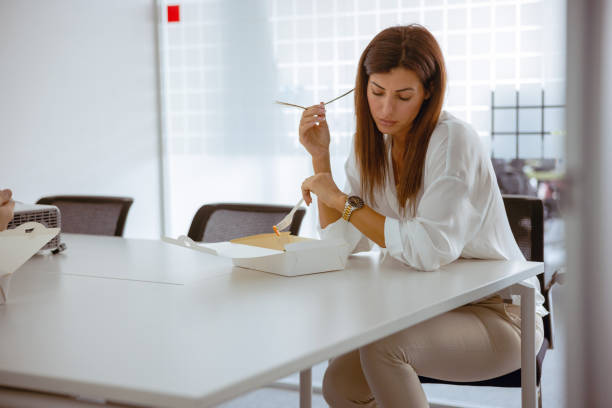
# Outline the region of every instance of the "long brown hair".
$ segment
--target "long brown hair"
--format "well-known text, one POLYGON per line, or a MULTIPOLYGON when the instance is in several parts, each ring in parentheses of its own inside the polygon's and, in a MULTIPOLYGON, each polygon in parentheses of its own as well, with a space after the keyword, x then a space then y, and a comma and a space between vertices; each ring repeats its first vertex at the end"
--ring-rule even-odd
POLYGON ((387 176, 388 162, 386 149, 382 133, 378 129, 371 115, 367 97, 367 87, 369 76, 374 73, 386 73, 397 67, 407 68, 415 73, 430 96, 424 100, 420 110, 413 122, 409 136, 406 140, 403 169, 399 177, 397 189, 399 206, 403 210, 409 200, 412 215, 416 215, 416 198, 422 185, 425 160, 429 140, 435 128, 441 112, 446 84, 446 72, 442 52, 433 35, 424 27, 415 24, 387 28, 374 37, 365 49, 360 58, 356 80, 355 95, 356 125, 355 150, 357 162, 361 175, 361 186, 367 200, 374 203, 374 191, 383 187, 387 176))

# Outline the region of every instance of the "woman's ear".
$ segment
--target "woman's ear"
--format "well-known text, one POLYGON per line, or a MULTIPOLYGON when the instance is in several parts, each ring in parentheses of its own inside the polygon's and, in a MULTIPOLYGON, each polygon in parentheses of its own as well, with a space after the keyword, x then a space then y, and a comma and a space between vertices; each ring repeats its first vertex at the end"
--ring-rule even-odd
POLYGON ((425 87, 425 93, 424 100, 428 100, 431 96, 432 91, 432 87, 431 84, 427 87, 425 87))

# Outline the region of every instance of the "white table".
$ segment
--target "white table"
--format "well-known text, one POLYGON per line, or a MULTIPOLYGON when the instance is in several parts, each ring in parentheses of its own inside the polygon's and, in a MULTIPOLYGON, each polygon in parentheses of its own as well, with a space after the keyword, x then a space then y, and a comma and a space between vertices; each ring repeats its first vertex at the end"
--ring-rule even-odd
MULTIPOLYGON (((97 398, 137 405, 179 407, 205 407, 217 404, 338 355, 495 292, 543 271, 542 263, 506 261, 460 260, 435 272, 416 272, 390 259, 381 264, 376 253, 350 257, 346 270, 291 278, 233 267, 230 261, 157 241, 137 240, 79 235, 63 235, 68 247, 64 254, 34 257, 13 275, 8 304, 0 307, 0 386, 97 398)), ((523 346, 523 407, 536 407, 535 383, 534 290, 517 285, 522 292, 523 346)), ((4 388, 5 397, 14 391, 4 388)))

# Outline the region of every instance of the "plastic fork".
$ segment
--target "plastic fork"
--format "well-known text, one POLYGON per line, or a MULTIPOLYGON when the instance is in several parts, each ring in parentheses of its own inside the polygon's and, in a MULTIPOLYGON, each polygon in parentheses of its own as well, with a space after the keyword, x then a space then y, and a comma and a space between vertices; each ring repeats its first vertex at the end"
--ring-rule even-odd
POLYGON ((273 229, 276 234, 276 235, 280 236, 280 231, 284 230, 290 226, 293 220, 294 215, 298 208, 303 204, 304 200, 303 198, 299 200, 299 201, 292 209, 280 222, 273 226, 273 229))
MULTIPOLYGON (((282 105, 299 108, 305 110, 307 109, 307 107, 291 103, 279 101, 275 101, 275 103, 282 105)), ((327 105, 349 94, 355 90, 351 89, 343 94, 329 101, 324 103, 324 105, 327 105)))

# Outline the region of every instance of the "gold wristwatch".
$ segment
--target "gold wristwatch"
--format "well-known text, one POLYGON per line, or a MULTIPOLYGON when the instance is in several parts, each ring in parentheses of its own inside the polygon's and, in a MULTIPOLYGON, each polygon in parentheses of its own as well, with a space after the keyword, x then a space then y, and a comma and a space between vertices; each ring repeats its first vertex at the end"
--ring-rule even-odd
POLYGON ((342 216, 342 218, 348 222, 353 212, 364 207, 364 201, 360 197, 356 196, 349 196, 346 200, 344 210, 342 216))

